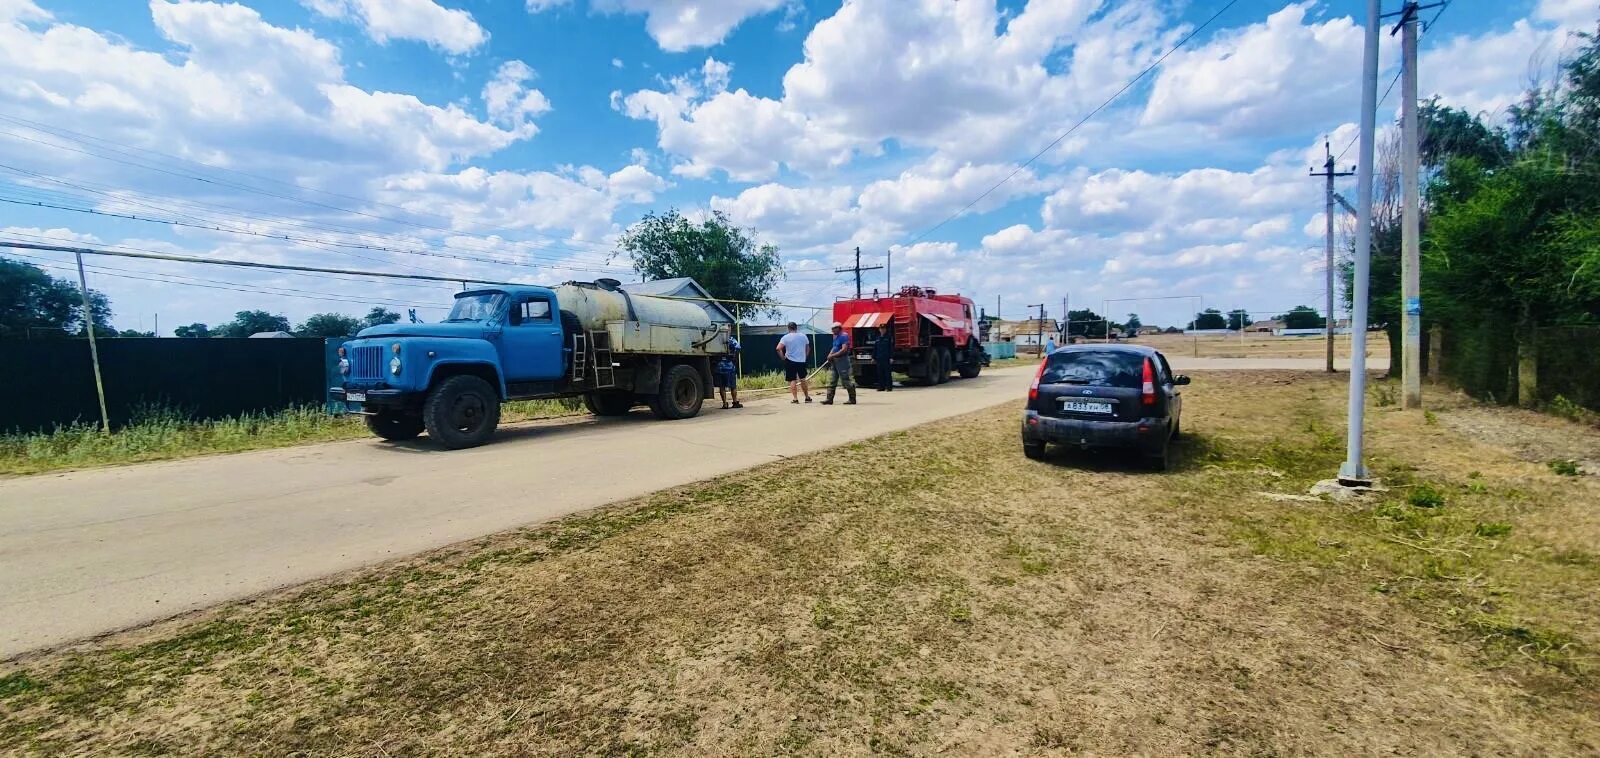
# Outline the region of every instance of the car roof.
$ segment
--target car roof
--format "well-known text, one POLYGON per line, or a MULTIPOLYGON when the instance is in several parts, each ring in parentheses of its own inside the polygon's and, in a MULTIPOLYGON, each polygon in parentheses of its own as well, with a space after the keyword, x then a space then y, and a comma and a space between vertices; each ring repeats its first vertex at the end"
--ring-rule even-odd
POLYGON ((1104 343, 1100 344, 1078 344, 1059 347, 1051 353, 1107 352, 1126 353, 1146 356, 1158 354, 1156 349, 1148 345, 1104 343))

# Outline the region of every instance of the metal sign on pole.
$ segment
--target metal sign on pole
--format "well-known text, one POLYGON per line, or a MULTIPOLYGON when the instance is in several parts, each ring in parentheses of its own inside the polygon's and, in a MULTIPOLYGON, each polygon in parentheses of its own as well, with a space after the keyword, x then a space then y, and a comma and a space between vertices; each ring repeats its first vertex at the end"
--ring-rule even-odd
POLYGON ((103 432, 110 433, 109 420, 97 344, 92 308, 86 282, 86 276, 81 252, 76 252, 75 256, 80 286, 84 323, 90 346, 92 363, 103 432))
POLYGON ((1364 409, 1366 389, 1366 355, 1373 190, 1380 13, 1380 0, 1367 0, 1367 15, 1365 24, 1358 166, 1358 219, 1354 255, 1354 274, 1351 321, 1352 351, 1348 403, 1347 454, 1338 476, 1340 482, 1347 485, 1362 485, 1370 482, 1368 471, 1363 462, 1364 409))

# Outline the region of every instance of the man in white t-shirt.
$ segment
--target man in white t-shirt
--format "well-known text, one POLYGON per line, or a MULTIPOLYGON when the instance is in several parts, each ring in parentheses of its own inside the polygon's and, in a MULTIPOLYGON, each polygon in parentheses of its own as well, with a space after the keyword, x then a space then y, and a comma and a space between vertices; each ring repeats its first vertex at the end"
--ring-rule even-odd
POLYGON ((800 403, 797 388, 804 392, 804 398, 807 403, 813 402, 809 392, 809 385, 807 377, 808 359, 811 343, 809 336, 799 333, 797 322, 788 322, 788 332, 779 341, 776 349, 783 362, 785 375, 791 395, 791 402, 796 404, 800 403))

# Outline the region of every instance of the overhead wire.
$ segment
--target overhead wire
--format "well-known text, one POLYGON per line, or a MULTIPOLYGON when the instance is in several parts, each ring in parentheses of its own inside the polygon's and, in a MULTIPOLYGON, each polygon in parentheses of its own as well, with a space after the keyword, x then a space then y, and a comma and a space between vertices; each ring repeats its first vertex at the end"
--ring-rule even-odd
MULTIPOLYGON (((1375 108, 1381 108, 1388 99, 1404 72, 1403 69, 1396 72, 1382 95, 1379 99, 1375 108)), ((1446 0, 1446 2, 1441 3, 1438 9, 1430 20, 1422 25, 1423 32, 1429 31, 1448 7, 1450 3, 1446 0)), ((1335 162, 1341 160, 1344 156, 1356 143, 1359 139, 1359 133, 1350 140, 1335 158, 1335 162)))

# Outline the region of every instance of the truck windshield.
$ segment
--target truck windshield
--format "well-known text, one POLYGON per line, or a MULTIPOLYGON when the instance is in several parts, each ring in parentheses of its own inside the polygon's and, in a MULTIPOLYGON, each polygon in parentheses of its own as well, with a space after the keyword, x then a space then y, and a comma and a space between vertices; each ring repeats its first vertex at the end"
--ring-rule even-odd
POLYGON ((473 321, 482 321, 490 319, 496 316, 504 296, 499 293, 483 293, 458 297, 445 321, 450 322, 473 321))
POLYGON ((1098 351, 1070 351, 1052 353, 1040 378, 1040 384, 1075 384, 1092 386, 1134 388, 1139 387, 1142 379, 1142 356, 1128 352, 1098 351))

